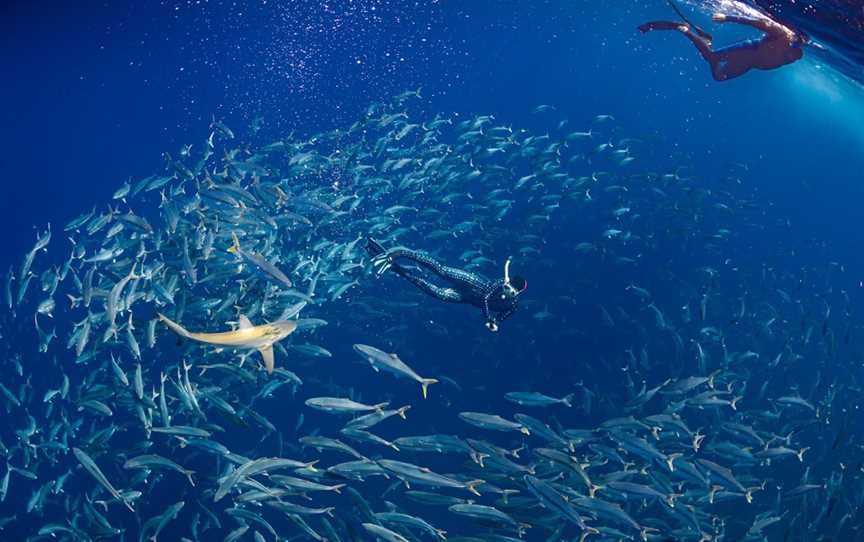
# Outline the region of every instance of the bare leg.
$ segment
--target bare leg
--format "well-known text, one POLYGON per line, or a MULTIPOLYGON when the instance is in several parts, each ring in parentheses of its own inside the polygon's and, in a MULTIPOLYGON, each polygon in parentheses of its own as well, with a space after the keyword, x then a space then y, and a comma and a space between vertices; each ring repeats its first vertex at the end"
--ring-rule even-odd
POLYGON ((641 25, 637 28, 642 32, 645 33, 656 30, 679 30, 683 27, 691 28, 697 35, 705 39, 710 43, 713 39, 711 35, 699 28, 686 22, 658 21, 652 21, 641 25))
POLYGON ((711 68, 713 78, 717 81, 725 81, 742 75, 750 70, 750 65, 745 62, 736 62, 736 56, 734 48, 718 51, 712 50, 710 41, 693 33, 688 29, 679 29, 680 32, 691 41, 703 57, 709 64, 711 68))
POLYGON ((692 42, 711 68, 713 78, 717 81, 724 81, 738 77, 751 69, 752 63, 743 58, 744 49, 739 47, 732 47, 717 51, 712 50, 711 36, 703 32, 697 34, 692 31, 690 26, 684 23, 667 21, 652 21, 639 26, 639 30, 644 33, 655 30, 676 30, 680 32, 692 42))
POLYGON ((644 33, 651 31, 658 30, 677 30, 683 23, 679 22, 663 21, 652 21, 641 25, 637 28, 644 33))
POLYGON ((693 33, 688 25, 680 22, 662 21, 652 21, 639 26, 639 30, 643 33, 656 30, 676 30, 680 32, 692 42, 703 57, 709 64, 712 70, 712 74, 717 81, 725 80, 724 74, 720 68, 721 62, 719 62, 716 54, 711 48, 711 43, 710 39, 693 33))
POLYGON ((712 65, 712 74, 715 80, 720 81, 726 81, 740 76, 747 72, 751 69, 751 64, 747 62, 736 61, 734 54, 729 54, 717 53, 715 62, 712 65))
POLYGON ((716 60, 716 56, 714 52, 711 48, 711 43, 710 41, 695 34, 685 25, 678 25, 677 29, 695 45, 697 49, 706 61, 713 66, 716 60))

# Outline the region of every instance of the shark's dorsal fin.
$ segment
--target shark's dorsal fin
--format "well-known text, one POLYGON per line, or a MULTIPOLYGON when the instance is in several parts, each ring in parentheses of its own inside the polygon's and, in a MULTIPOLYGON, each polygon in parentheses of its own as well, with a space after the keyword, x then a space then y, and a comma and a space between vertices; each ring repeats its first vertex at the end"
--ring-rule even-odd
POLYGON ((274 353, 272 345, 267 345, 269 346, 262 347, 258 349, 262 356, 265 368, 268 374, 272 374, 275 365, 274 358, 274 353))
POLYGON ((246 316, 241 314, 238 319, 239 323, 239 329, 249 329, 253 327, 254 327, 250 320, 246 316))

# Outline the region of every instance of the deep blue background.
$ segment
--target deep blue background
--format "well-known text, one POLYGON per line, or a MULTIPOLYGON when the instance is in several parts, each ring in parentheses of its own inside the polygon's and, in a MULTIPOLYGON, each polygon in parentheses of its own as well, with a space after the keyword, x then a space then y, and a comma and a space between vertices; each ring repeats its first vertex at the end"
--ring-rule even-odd
MULTIPOLYGON (((690 155, 705 171, 731 161, 749 165, 748 182, 756 183, 795 219, 798 234, 829 239, 852 258, 861 239, 857 222, 864 157, 864 92, 853 84, 835 80, 830 71, 810 60, 780 71, 754 73, 726 84, 715 84, 695 51, 679 35, 641 35, 633 29, 643 20, 671 16, 662 2, 617 3, 575 2, 302 2, 251 2, 242 10, 227 2, 160 4, 16 2, 0 6, 0 68, 3 74, 0 145, 4 196, 0 202, 0 224, 7 236, 2 258, 16 261, 34 240, 33 225, 64 223, 97 201, 103 201, 127 178, 138 179, 162 168, 161 152, 176 153, 183 143, 201 143, 212 114, 238 126, 261 114, 273 136, 294 129, 303 134, 351 122, 368 103, 409 88, 421 87, 431 110, 493 113, 504 122, 526 124, 531 107, 548 102, 577 125, 598 113, 613 113, 629 134, 661 134, 670 149, 690 155)), ((714 29, 719 45, 746 35, 737 28, 714 29)))
MULTIPOLYGON (((538 104, 553 104, 556 118, 569 118, 574 129, 587 128, 595 114, 614 114, 624 135, 662 141, 657 148, 695 166, 705 176, 722 176, 732 162, 747 166, 741 179, 775 203, 769 217, 789 217, 790 228, 771 228, 790 238, 752 238, 746 244, 749 267, 758 269, 760 252, 814 238, 828 241, 831 256, 864 280, 860 220, 864 163, 864 90, 811 59, 780 71, 755 73, 718 85, 694 49, 680 35, 640 35, 634 28, 644 20, 671 17, 663 2, 530 1, 413 2, 299 2, 254 2, 241 9, 228 2, 158 4, 18 2, 0 6, 0 116, 0 173, 4 189, 0 204, 0 225, 5 234, 0 270, 19 261, 35 240, 34 227, 51 221, 60 245, 59 226, 98 202, 106 202, 118 185, 162 170, 162 152, 177 153, 183 144, 202 145, 212 115, 239 129, 262 115, 265 140, 291 131, 306 134, 351 124, 370 103, 419 86, 429 113, 494 114, 501 123, 543 129, 545 120, 529 113, 538 104)), ((420 329, 405 357, 449 374, 458 369, 464 394, 440 385, 439 396, 452 396, 456 407, 482 408, 471 392, 486 386, 509 392, 512 380, 491 381, 489 365, 447 367, 474 342, 478 330, 468 327, 452 344, 420 329), (426 346, 436 355, 420 356, 426 346)), ((547 393, 568 393, 597 353, 556 343, 555 327, 533 325, 529 344, 543 345, 535 359, 502 360, 506 369, 519 370, 525 381, 545 380, 547 393), (551 370, 566 367, 573 372, 562 378, 551 370)), ((573 278, 565 273, 551 278, 531 270, 531 297, 522 319, 547 305, 576 330, 596 317, 596 303, 625 279, 602 267, 581 267, 578 280, 603 282, 569 305, 554 297, 573 278)), ((350 332, 343 341, 330 341, 329 329, 309 339, 333 349, 338 361, 354 358, 348 345, 366 334, 350 332)), ((411 414, 418 433, 439 414, 431 401, 411 414)), ((558 231, 550 246, 594 238, 598 232, 558 231)), ((719 45, 753 35, 733 27, 713 30, 719 45)), ((371 375, 367 367, 351 365, 342 376, 351 383, 371 375)), ((666 287, 660 281, 641 284, 662 298, 666 287)), ((384 281, 384 292, 406 293, 402 284, 384 281)), ((302 365, 303 378, 329 380, 302 365)), ((677 262, 683 271, 705 262, 677 262)), ((569 267, 560 254, 544 254, 569 267)), ((452 430, 465 430, 454 418, 452 430)), ((615 340, 601 335, 596 342, 615 340)))

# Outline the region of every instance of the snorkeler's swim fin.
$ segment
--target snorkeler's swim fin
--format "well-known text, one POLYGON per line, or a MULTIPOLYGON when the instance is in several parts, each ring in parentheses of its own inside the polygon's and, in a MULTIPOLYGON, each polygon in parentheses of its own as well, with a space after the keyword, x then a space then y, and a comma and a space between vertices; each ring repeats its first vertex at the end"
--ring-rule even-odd
POLYGON ((373 257, 377 256, 386 252, 386 249, 378 242, 371 237, 366 237, 366 249, 369 254, 373 257))
POLYGON ((698 26, 694 24, 682 13, 680 9, 674 1, 675 0, 667 0, 667 2, 670 6, 683 21, 698 35, 704 39, 706 39, 709 41, 713 41, 713 37, 698 26))
POLYGON ((406 275, 406 270, 390 258, 387 250, 378 242, 371 237, 367 237, 366 251, 370 254, 372 266, 375 270, 375 274, 379 277, 389 270, 391 270, 401 275, 406 275))
POLYGON ((371 262, 374 269, 376 276, 380 277, 388 270, 395 267, 398 272, 402 270, 394 264, 387 254, 387 250, 378 242, 371 237, 367 237, 366 249, 371 257, 371 262))

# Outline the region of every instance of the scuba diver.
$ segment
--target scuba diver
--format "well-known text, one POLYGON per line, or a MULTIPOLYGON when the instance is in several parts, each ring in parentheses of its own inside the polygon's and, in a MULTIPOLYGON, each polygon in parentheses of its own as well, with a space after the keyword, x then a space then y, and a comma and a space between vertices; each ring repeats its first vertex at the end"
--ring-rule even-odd
POLYGON ((503 279, 492 280, 473 272, 446 266, 426 254, 403 248, 386 249, 373 239, 367 238, 366 250, 372 255, 372 263, 379 277, 388 270, 392 270, 413 284, 423 292, 442 301, 469 304, 481 309, 485 318, 487 330, 498 331, 498 324, 513 314, 517 308, 517 297, 527 289, 527 281, 519 276, 509 276, 510 257, 505 263, 503 279), (448 286, 438 286, 401 265, 396 261, 401 259, 408 260, 428 270, 446 282, 448 286))
POLYGON ((674 3, 670 0, 670 4, 684 22, 656 21, 643 24, 637 28, 643 33, 655 30, 675 30, 680 32, 692 42, 711 67, 713 78, 717 81, 726 81, 740 76, 752 69, 771 70, 796 62, 803 57, 803 46, 807 44, 807 38, 795 32, 789 28, 767 17, 753 18, 727 15, 720 13, 713 15, 712 20, 717 23, 733 23, 750 26, 762 31, 765 35, 759 39, 750 40, 720 49, 712 49, 712 36, 687 20, 674 3))

